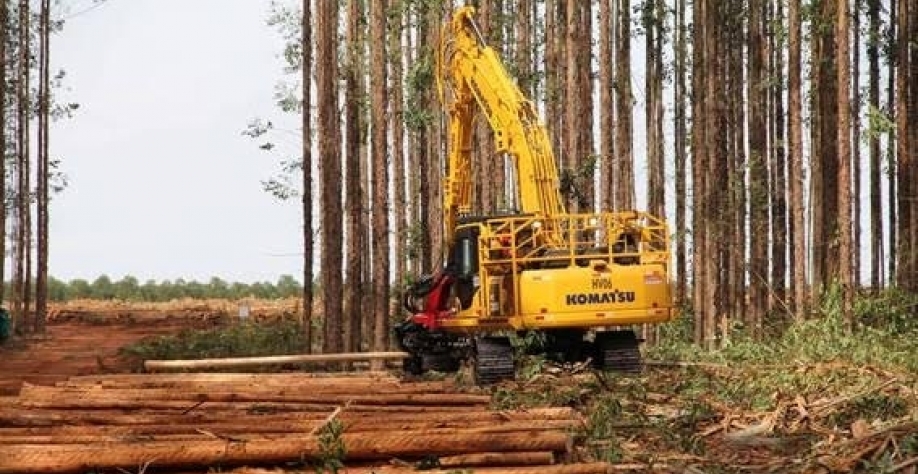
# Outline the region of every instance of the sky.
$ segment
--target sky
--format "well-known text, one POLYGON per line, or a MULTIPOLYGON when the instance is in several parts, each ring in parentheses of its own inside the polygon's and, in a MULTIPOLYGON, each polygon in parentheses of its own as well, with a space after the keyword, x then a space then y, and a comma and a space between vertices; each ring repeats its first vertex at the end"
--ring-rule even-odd
POLYGON ((73 118, 54 123, 51 132, 51 158, 59 159, 70 186, 53 200, 50 219, 50 275, 60 279, 134 276, 143 281, 183 278, 203 281, 215 275, 234 282, 275 281, 283 274, 301 275, 301 217, 296 202, 279 202, 261 189, 261 182, 276 173, 279 157, 261 152, 254 141, 240 133, 255 116, 274 119, 279 115, 273 101, 274 87, 282 75, 282 39, 267 23, 270 0, 110 0, 92 9, 93 0, 68 0, 69 17, 62 32, 52 39, 52 69, 66 70, 65 89, 59 92, 59 100, 80 103, 73 118))

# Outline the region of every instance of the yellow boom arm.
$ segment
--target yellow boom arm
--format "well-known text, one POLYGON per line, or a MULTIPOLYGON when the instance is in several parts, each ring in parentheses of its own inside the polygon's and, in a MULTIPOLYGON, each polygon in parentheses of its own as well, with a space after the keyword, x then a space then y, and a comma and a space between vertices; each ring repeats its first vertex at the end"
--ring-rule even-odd
POLYGON ((494 135, 495 148, 498 154, 506 153, 511 158, 517 175, 520 205, 523 213, 552 216, 564 213, 559 187, 558 175, 548 134, 533 104, 523 94, 511 77, 492 48, 486 45, 474 20, 475 7, 467 6, 458 9, 444 27, 438 48, 436 77, 440 99, 449 114, 449 158, 444 197, 445 230, 447 239, 453 235, 458 217, 471 213, 471 144, 474 108, 476 104, 489 123, 494 135))

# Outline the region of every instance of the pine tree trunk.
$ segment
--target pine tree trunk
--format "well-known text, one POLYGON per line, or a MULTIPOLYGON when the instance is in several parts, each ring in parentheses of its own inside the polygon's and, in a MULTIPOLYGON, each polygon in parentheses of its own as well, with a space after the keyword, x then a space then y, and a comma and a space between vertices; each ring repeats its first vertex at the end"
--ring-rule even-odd
POLYGON ((373 194, 372 211, 373 259, 373 313, 374 317, 373 334, 373 350, 384 351, 388 347, 389 335, 389 293, 390 271, 389 244, 389 194, 388 149, 386 111, 388 107, 387 84, 386 36, 387 20, 387 0, 374 0, 371 5, 370 39, 371 49, 371 71, 372 115, 371 120, 373 165, 372 172, 373 194))
POLYGON ((850 85, 849 26, 849 10, 847 0, 838 0, 837 7, 835 29, 837 68, 837 88, 838 122, 837 136, 838 144, 838 170, 837 183, 838 231, 839 281, 842 291, 842 310, 848 328, 853 330, 854 322, 853 308, 854 292, 853 284, 854 276, 852 264, 853 258, 852 236, 851 143, 851 129, 850 125, 851 107, 850 103, 851 97, 849 90, 850 85))
POLYGON ((897 92, 896 113, 897 142, 898 234, 897 268, 896 279, 899 286, 907 290, 918 287, 915 281, 914 254, 916 245, 912 238, 912 228, 918 224, 913 221, 912 213, 914 193, 918 185, 911 181, 914 177, 912 170, 914 158, 911 141, 913 134, 914 123, 910 123, 909 116, 913 93, 909 90, 912 74, 910 60, 911 43, 914 39, 910 22, 912 16, 910 9, 916 9, 909 0, 898 0, 896 63, 896 88, 897 92))
MULTIPOLYGON (((7 225, 7 206, 0 207, 0 306, 6 302, 6 286, 7 225)), ((0 0, 0 38, 7 38, 9 33, 9 18, 8 3, 0 0)), ((7 41, 0 41, 0 77, 6 78, 9 69, 7 55, 7 41)), ((0 104, 6 104, 8 100, 8 83, 3 79, 0 83, 0 104)), ((7 203, 7 179, 0 179, 0 202, 7 203)), ((7 133, 0 133, 0 150, 6 150, 8 146, 7 133)), ((3 158, 0 162, 0 176, 7 177, 7 160, 3 158)), ((0 107, 0 124, 7 124, 7 107, 0 107)))
POLYGON ((851 95, 850 106, 851 134, 850 138, 851 148, 851 158, 850 163, 853 186, 851 201, 853 218, 851 222, 852 240, 852 260, 851 264, 852 282, 854 290, 860 287, 861 259, 861 219, 862 215, 860 202, 862 191, 861 168, 861 124, 860 115, 861 111, 860 68, 860 7, 856 5, 852 13, 853 21, 853 27, 849 28, 853 34, 853 48, 849 44, 849 49, 853 49, 849 63, 851 63, 850 80, 851 95))
POLYGON ((517 71, 517 83, 524 95, 535 102, 536 96, 536 82, 534 74, 535 55, 533 53, 532 37, 534 28, 532 12, 537 2, 533 0, 519 0, 517 4, 517 10, 515 14, 515 56, 517 71))
POLYGON ((579 133, 576 159, 578 171, 583 177, 582 191, 585 207, 584 212, 592 212, 596 199, 593 179, 596 168, 593 134, 594 121, 593 112, 593 105, 594 89, 592 77, 592 39, 593 21, 592 0, 577 2, 579 6, 578 20, 579 18, 577 55, 578 69, 579 113, 577 119, 576 129, 579 133))
MULTIPOLYGON (((745 320, 749 317, 746 310, 749 285, 747 281, 747 206, 747 185, 749 162, 746 151, 746 129, 742 124, 747 123, 744 96, 746 81, 745 57, 743 48, 732 48, 725 58, 730 90, 725 95, 729 100, 731 119, 727 121, 725 128, 730 151, 726 156, 731 157, 726 161, 729 205, 724 208, 730 212, 732 221, 724 225, 732 231, 728 238, 730 242, 729 247, 725 252, 726 260, 723 266, 728 272, 725 288, 726 296, 722 300, 727 307, 725 314, 735 321, 745 320)), ((729 21, 725 24, 730 26, 730 38, 723 40, 735 44, 744 44, 748 39, 742 20, 744 12, 741 3, 730 3, 729 21)))
POLYGON ((907 117, 909 134, 907 151, 910 170, 910 217, 910 234, 908 238, 910 243, 910 275, 906 278, 909 283, 907 290, 914 292, 918 291, 918 127, 914 126, 918 118, 918 48, 915 43, 918 38, 918 7, 912 2, 909 6, 909 30, 905 37, 910 38, 908 80, 909 85, 908 108, 908 113, 907 117))
POLYGON ((407 217, 406 240, 409 274, 417 277, 430 269, 421 265, 424 252, 423 243, 427 233, 421 216, 425 215, 420 196, 420 189, 422 177, 419 159, 421 147, 419 143, 417 126, 413 120, 410 125, 408 120, 409 112, 416 113, 420 103, 420 94, 416 88, 407 88, 411 85, 410 76, 410 66, 418 56, 416 44, 414 40, 414 30, 411 26, 416 24, 420 27, 421 17, 408 8, 406 12, 406 27, 402 35, 404 47, 401 55, 403 64, 406 66, 404 87, 406 92, 405 99, 405 126, 408 131, 406 138, 406 184, 408 213, 407 217))
POLYGON ((794 315, 800 321, 806 314, 807 291, 806 278, 806 248, 803 191, 803 177, 801 79, 801 33, 800 0, 789 0, 788 100, 789 104, 789 174, 791 213, 791 234, 793 258, 794 315))
MULTIPOLYGON (((718 131, 724 128, 723 111, 721 101, 707 100, 705 104, 705 149, 708 155, 705 159, 703 194, 702 210, 704 221, 702 236, 704 243, 704 253, 701 261, 704 266, 703 293, 703 316, 705 320, 705 346, 712 350, 717 344, 717 331, 720 321, 719 304, 719 292, 722 274, 721 247, 717 244, 722 243, 724 214, 720 190, 717 184, 723 182, 723 166, 710 155, 724 156, 721 148, 724 138, 718 131)), ((724 4, 722 0, 712 0, 707 3, 705 12, 704 61, 707 98, 723 97, 723 72, 725 68, 721 54, 724 50, 722 43, 724 39, 721 27, 723 19, 722 11, 724 4)))
POLYGON ((644 23, 645 35, 645 89, 646 93, 645 108, 645 122, 647 138, 648 175, 649 183, 647 190, 648 211, 652 214, 658 216, 665 216, 665 166, 662 145, 663 138, 661 131, 662 100, 659 94, 662 90, 662 72, 661 68, 662 54, 660 39, 663 18, 658 18, 658 8, 663 0, 653 0, 645 3, 645 19, 644 23))
POLYGON ((359 309, 351 315, 352 320, 351 347, 368 350, 373 344, 373 309, 375 302, 375 296, 372 287, 372 252, 370 212, 371 207, 372 171, 372 162, 369 124, 371 119, 371 100, 369 88, 370 75, 369 70, 367 16, 366 4, 361 1, 360 10, 361 26, 358 38, 361 71, 358 75, 358 95, 363 103, 359 108, 359 145, 358 149, 360 210, 357 221, 357 236, 359 248, 362 253, 359 282, 368 290, 360 292, 359 309))
MULTIPOLYGON (((430 126, 429 138, 426 143, 428 163, 427 181, 435 185, 429 188, 430 204, 428 222, 432 223, 429 230, 433 256, 436 260, 436 267, 441 266, 445 251, 444 232, 442 218, 443 188, 442 184, 444 173, 444 152, 442 144, 445 143, 444 135, 446 131, 445 116, 436 100, 434 87, 432 83, 427 93, 427 109, 434 119, 430 126)), ((436 45, 439 33, 439 20, 445 16, 444 5, 435 6, 427 11, 428 18, 426 24, 425 39, 426 45, 436 45)))
POLYGON ((318 142, 322 220, 321 244, 322 248, 322 278, 324 326, 323 350, 327 353, 341 352, 343 347, 342 326, 342 242, 342 207, 340 191, 341 160, 337 103, 337 53, 336 49, 337 15, 337 2, 319 1, 317 5, 316 47, 317 52, 316 88, 318 92, 318 142))
POLYGON ((599 5, 599 73, 600 103, 600 144, 601 204, 600 208, 606 210, 613 208, 615 188, 614 181, 614 139, 613 132, 614 120, 612 54, 612 21, 609 0, 600 0, 599 5))
MULTIPOLYGON (((880 158, 880 135, 878 131, 873 130, 869 133, 870 193, 870 204, 871 262, 870 279, 873 290, 877 291, 884 286, 884 257, 881 177, 882 173, 880 158)), ((879 62, 880 20, 880 0, 868 0, 868 14, 869 28, 867 49, 869 76, 868 95, 869 105, 873 111, 880 111, 880 90, 879 86, 880 78, 879 62)))
MULTIPOLYGON (((662 31, 661 25, 664 21, 662 9, 662 0, 654 0, 643 3, 642 20, 645 39, 645 81, 644 85, 645 95, 645 123, 647 151, 646 158, 648 173, 648 184, 646 193, 649 213, 658 216, 665 216, 665 166, 663 150, 662 117, 662 31)), ((643 337, 648 344, 654 344, 656 340, 656 325, 644 325, 642 329, 643 337)))
MULTIPOLYGON (((563 134, 564 138, 562 161, 562 168, 571 173, 576 173, 580 159, 578 153, 580 146, 581 109, 579 87, 580 86, 578 61, 579 29, 579 9, 578 4, 582 0, 566 0, 565 5, 566 12, 565 17, 566 22, 565 49, 566 66, 563 134)), ((581 205, 574 195, 568 195, 566 206, 570 212, 580 212, 581 205)), ((573 186, 579 191, 579 182, 573 186)))
MULTIPOLYGON (((545 94, 546 110, 546 126, 550 132, 554 156, 558 159, 562 156, 561 141, 562 131, 559 116, 561 108, 559 107, 561 94, 559 76, 560 78, 560 61, 561 51, 559 38, 560 34, 558 9, 561 0, 546 0, 545 5, 545 60, 546 90, 545 94)), ((555 165, 560 167, 560 162, 555 165)))
MULTIPOLYGON (((406 231, 407 221, 406 215, 405 146, 404 102, 403 93, 403 52, 402 35, 405 28, 402 13, 394 17, 395 22, 390 26, 388 42, 389 46, 388 58, 391 63, 392 73, 391 82, 392 98, 389 104, 390 108, 389 125, 392 135, 393 184, 394 188, 393 197, 394 217, 395 255, 396 261, 394 281, 397 289, 405 280, 407 269, 406 241, 407 235, 406 231)), ((394 11, 404 12, 404 0, 390 0, 390 6, 394 11)), ((393 306, 392 312, 397 311, 397 306, 393 306)))
POLYGON ((771 283, 777 303, 774 310, 783 313, 787 307, 787 299, 788 281, 786 276, 788 255, 787 168, 786 139, 785 135, 784 76, 784 38, 777 30, 784 30, 783 2, 776 2, 774 16, 769 23, 772 64, 771 71, 772 121, 773 125, 772 158, 771 174, 772 178, 772 264, 771 283))
MULTIPOLYGON (((473 140, 478 151, 473 157, 471 165, 471 173, 473 193, 472 200, 472 212, 478 215, 484 215, 495 211, 491 205, 492 196, 491 189, 492 163, 496 157, 492 130, 483 116, 479 116, 480 119, 475 121, 476 131, 473 136, 473 140)), ((496 15, 494 11, 495 6, 493 0, 482 0, 477 11, 478 15, 478 24, 485 39, 489 45, 499 52, 501 45, 493 41, 493 20, 496 15)))
POLYGON ((686 194, 687 190, 686 177, 686 148, 687 144, 686 127, 686 65, 685 61, 686 47, 686 0, 676 0, 675 23, 676 41, 674 42, 675 74, 674 94, 675 98, 674 112, 675 148, 674 157, 675 179, 675 234, 676 238, 675 247, 676 273, 676 305, 683 305, 687 297, 687 279, 686 238, 688 234, 686 224, 686 194))
POLYGON ((15 239, 14 266, 14 325, 22 333, 31 331, 28 312, 29 290, 29 257, 30 253, 29 230, 30 225, 28 217, 29 209, 28 199, 29 189, 29 170, 30 152, 29 115, 30 107, 29 92, 30 24, 29 20, 30 16, 29 1, 21 0, 19 4, 19 32, 17 102, 17 173, 17 190, 15 202, 17 221, 15 225, 16 233, 15 239))
MULTIPOLYGON (((534 10, 538 7, 538 2, 534 0, 522 0, 517 3, 515 38, 516 44, 515 56, 518 73, 518 84, 523 94, 535 103, 539 103, 538 93, 540 84, 537 65, 539 62, 538 47, 534 47, 533 40, 537 34, 536 26, 538 17, 534 10)), ((504 156, 499 158, 495 164, 495 177, 498 181, 494 189, 500 209, 508 210, 515 209, 514 195, 512 184, 508 188, 507 171, 509 165, 512 170, 512 164, 508 163, 508 159, 504 156)))
POLYGON ((364 140, 364 115, 360 105, 363 101, 364 92, 362 88, 364 65, 363 43, 361 35, 365 17, 361 0, 350 0, 348 6, 346 38, 345 103, 345 184, 346 232, 345 237, 347 259, 346 257, 343 297, 343 318, 342 322, 343 352, 352 352, 356 350, 354 343, 355 336, 359 336, 359 322, 363 316, 364 280, 363 276, 364 234, 366 227, 363 223, 363 191, 361 153, 361 147, 364 140))
MULTIPOLYGON (((897 159, 896 130, 890 129, 887 141, 887 163, 888 167, 887 182, 889 201, 888 209, 889 231, 889 242, 887 246, 889 250, 889 263, 888 278, 891 284, 897 284, 898 242, 897 204, 894 200, 897 195, 897 159)), ((888 60, 887 110, 894 114, 896 91, 896 60, 888 60)), ((887 47, 895 50, 897 27, 897 10, 898 0, 890 0, 889 33, 887 40, 887 47)))
POLYGON ((631 87, 630 49, 630 41, 631 33, 630 24, 631 0, 616 0, 618 4, 618 12, 616 30, 616 59, 617 71, 615 81, 617 96, 616 149, 618 153, 617 171, 618 175, 616 190, 618 193, 615 210, 631 210, 635 208, 634 173, 634 167, 632 153, 632 115, 633 99, 631 87))
MULTIPOLYGON (((837 182, 839 167, 838 133, 839 132, 837 58, 834 54, 836 45, 834 28, 821 28, 814 35, 817 51, 815 56, 823 58, 817 65, 816 94, 818 106, 814 108, 814 114, 818 116, 818 153, 813 153, 813 180, 819 182, 820 186, 814 190, 812 198, 814 213, 813 229, 814 267, 814 275, 821 275, 820 279, 814 278, 814 286, 818 291, 839 279, 839 241, 836 237, 839 231, 839 211, 837 207, 840 183, 837 182)), ((831 24, 836 17, 837 4, 835 0, 821 0, 817 22, 821 24, 831 24)))
MULTIPOLYGON (((809 69, 809 79, 812 86, 808 94, 810 115, 809 126, 809 144, 810 148, 809 159, 809 188, 810 207, 809 234, 811 270, 812 276, 810 297, 815 301, 826 280, 824 260, 825 256, 823 222, 824 203, 822 145, 821 134, 823 117, 821 112, 819 88, 824 82, 822 61, 817 61, 809 69)), ((820 57, 823 53, 821 35, 815 24, 822 24, 820 0, 814 0, 808 7, 808 14, 811 18, 809 29, 809 57, 820 57)))
POLYGON ((750 0, 749 31, 748 93, 749 99, 749 159, 750 181, 749 193, 751 262, 750 267, 750 309, 747 323, 757 337, 761 335, 761 330, 767 303, 768 271, 768 184, 765 106, 765 90, 762 73, 764 68, 763 59, 762 16, 763 4, 761 0, 750 0))
POLYGON ((44 332, 47 314, 48 282, 49 174, 50 79, 49 73, 50 59, 50 0, 42 0, 40 4, 40 20, 39 99, 38 123, 39 131, 38 139, 37 200, 37 255, 36 304, 34 327, 36 332, 44 332))
MULTIPOLYGON (((489 198, 488 205, 491 213, 506 209, 503 199, 505 181, 504 176, 506 154, 499 155, 492 153, 489 163, 488 185, 489 198)), ((515 52, 511 46, 514 42, 513 34, 513 17, 507 14, 507 9, 511 7, 511 3, 503 0, 495 0, 496 10, 497 27, 492 30, 495 44, 504 46, 504 52, 502 56, 508 59, 514 57, 515 52)), ((491 145, 493 148, 493 139, 491 145)))
POLYGON ((705 102, 707 96, 705 58, 705 46, 707 34, 707 27, 705 23, 708 0, 698 0, 693 4, 692 85, 691 163, 692 171, 692 226, 695 230, 692 234, 692 287, 693 295, 692 300, 694 319, 694 338, 697 345, 708 346, 712 342, 707 340, 709 317, 706 313, 704 288, 706 279, 704 260, 707 256, 705 235, 704 197, 706 185, 705 170, 707 156, 706 141, 707 118, 705 112, 705 102))
MULTIPOLYGON (((419 227, 419 265, 422 272, 433 272, 433 239, 440 222, 434 217, 439 203, 432 202, 433 196, 430 185, 439 186, 442 180, 438 178, 431 184, 432 168, 431 146, 429 144, 433 137, 433 123, 439 115, 434 106, 432 84, 426 82, 418 85, 414 93, 418 97, 415 105, 419 112, 429 112, 431 119, 421 124, 415 135, 415 145, 412 149, 415 162, 417 193, 416 197, 419 227)), ((429 24, 436 21, 436 16, 431 14, 427 5, 421 3, 417 16, 417 42, 414 49, 415 55, 412 62, 416 63, 432 59, 431 45, 421 46, 427 44, 428 30, 437 26, 429 24)))
POLYGON ((351 315, 352 321, 351 347, 355 350, 370 350, 373 343, 373 310, 375 303, 375 294, 372 288, 372 267, 374 263, 373 254, 371 211, 371 193, 374 186, 372 175, 371 133, 370 129, 372 100, 370 86, 371 74, 369 32, 369 3, 359 0, 358 13, 357 54, 359 58, 357 74, 358 94, 361 104, 359 108, 359 145, 358 149, 360 202, 357 223, 357 237, 362 254, 360 269, 360 287, 367 289, 360 292, 360 305, 358 310, 351 315))
POLYGON ((302 115, 302 152, 303 156, 302 177, 302 199, 301 206, 303 218, 303 244, 304 248, 303 267, 303 324, 304 338, 306 342, 306 353, 311 353, 313 348, 313 327, 314 273, 313 269, 314 261, 313 217, 312 142, 312 68, 313 56, 312 17, 311 0, 303 0, 302 5, 301 43, 303 56, 301 76, 303 102, 302 115))

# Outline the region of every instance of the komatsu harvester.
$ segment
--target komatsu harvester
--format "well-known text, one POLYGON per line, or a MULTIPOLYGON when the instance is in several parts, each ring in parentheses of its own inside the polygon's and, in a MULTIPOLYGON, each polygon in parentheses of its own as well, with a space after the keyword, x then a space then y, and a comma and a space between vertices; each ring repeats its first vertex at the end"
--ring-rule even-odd
POLYGON ((416 374, 429 369, 444 371, 457 370, 463 361, 470 361, 477 382, 487 384, 514 377, 514 351, 507 333, 535 331, 541 336, 541 348, 549 357, 570 363, 590 359, 598 368, 630 372, 641 370, 639 339, 630 326, 645 323, 660 323, 674 317, 669 270, 670 254, 667 225, 661 218, 641 212, 566 213, 549 136, 533 104, 521 92, 492 48, 487 46, 473 18, 474 8, 461 6, 445 24, 438 47, 436 77, 440 99, 449 116, 448 169, 444 182, 443 221, 447 252, 444 268, 419 279, 405 294, 404 303, 411 316, 395 328, 401 348, 413 355, 405 361, 405 369, 416 374), (493 132, 496 156, 509 159, 514 177, 519 213, 472 216, 472 143, 474 115, 481 114, 493 132))

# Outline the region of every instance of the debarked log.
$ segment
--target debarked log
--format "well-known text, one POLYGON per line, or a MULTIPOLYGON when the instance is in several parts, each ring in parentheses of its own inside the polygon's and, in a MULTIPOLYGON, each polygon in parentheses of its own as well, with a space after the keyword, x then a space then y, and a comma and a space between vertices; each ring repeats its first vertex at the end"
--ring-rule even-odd
POLYGON ((144 369, 149 371, 164 370, 193 370, 223 368, 233 368, 274 365, 312 363, 365 361, 380 360, 402 360, 411 356, 404 352, 366 352, 362 353, 310 354, 254 357, 200 359, 178 360, 148 360, 144 362, 144 369))
MULTIPOLYGON (((590 463, 520 466, 492 467, 476 467, 471 471, 475 474, 606 474, 612 471, 611 464, 603 462, 594 462, 590 463)), ((348 468, 345 474, 410 474, 414 473, 433 474, 448 474, 457 472, 455 468, 418 471, 413 468, 379 466, 363 468, 348 468)), ((239 470, 238 474, 280 474, 277 472, 266 471, 262 473, 257 470, 239 470)), ((230 471, 231 474, 236 474, 236 471, 230 471)))
MULTIPOLYGON (((65 426, 26 428, 0 428, 0 444, 74 444, 128 441, 145 441, 172 440, 171 436, 185 436, 181 439, 232 438, 242 440, 269 437, 276 439, 301 436, 319 430, 327 423, 323 420, 260 423, 256 420, 233 423, 210 424, 139 425, 135 426, 65 426)), ((428 422, 387 424, 383 419, 369 423, 344 421, 343 430, 348 433, 366 432, 409 431, 418 436, 432 434, 499 433, 548 430, 569 430, 579 427, 579 422, 572 420, 540 420, 505 422, 499 423, 475 421, 439 423, 428 422)))
MULTIPOLYGON (((0 425, 10 427, 51 427, 61 425, 170 425, 232 423, 250 420, 260 425, 264 424, 324 419, 333 408, 325 405, 324 410, 270 412, 237 410, 217 411, 209 404, 204 404, 205 410, 178 411, 174 410, 133 412, 127 413, 122 410, 37 410, 24 408, 0 409, 0 425)), ((352 405, 337 417, 343 422, 362 422, 373 424, 382 420, 386 423, 398 424, 405 423, 442 423, 446 425, 468 422, 491 422, 549 420, 576 420, 582 424, 581 416, 567 407, 504 411, 496 412, 470 407, 463 410, 439 410, 423 411, 416 407, 412 411, 394 412, 383 409, 391 407, 364 407, 352 405)))
MULTIPOLYGON (((492 467, 474 467, 473 474, 606 474, 614 471, 611 464, 604 462, 591 462, 589 463, 518 466, 492 467)), ((339 471, 344 474, 454 474, 458 472, 467 472, 463 469, 445 468, 420 471, 412 467, 403 467, 383 465, 368 465, 357 467, 349 466, 339 471)), ((294 474, 303 471, 299 469, 293 470, 244 467, 222 472, 226 474, 294 474)), ((177 474, 202 474, 201 470, 193 473, 174 473, 177 474)))
POLYGON ((456 393, 319 393, 295 390, 264 390, 224 392, 204 391, 189 391, 169 389, 88 389, 24 385, 20 393, 20 405, 41 408, 117 408, 166 406, 161 402, 220 403, 243 403, 250 402, 325 404, 400 405, 456 406, 461 405, 487 405, 491 396, 483 395, 456 393))
POLYGON ((367 381, 397 381, 398 379, 388 372, 372 371, 366 372, 286 372, 278 373, 216 372, 156 373, 127 373, 86 375, 69 377, 65 383, 75 385, 87 385, 111 383, 132 385, 150 382, 155 383, 182 382, 245 382, 262 383, 266 381, 277 381, 281 383, 292 382, 305 382, 313 379, 316 383, 331 382, 343 382, 349 380, 358 382, 367 381))
MULTIPOLYGON (((215 440, 211 441, 140 442, 129 444, 108 444, 62 445, 33 444, 0 446, 0 474, 55 473, 83 472, 93 469, 134 468, 140 465, 155 467, 180 467, 293 461, 316 459, 323 456, 323 447, 317 436, 304 436, 296 439, 244 441, 215 440)), ((532 431, 530 432, 434 435, 417 436, 410 432, 342 434, 339 438, 345 450, 347 460, 370 460, 452 455, 491 451, 544 451, 565 452, 571 449, 572 440, 568 434, 556 431, 532 431)))
POLYGON ((438 465, 443 468, 473 467, 486 466, 517 466, 540 465, 549 465, 554 463, 554 454, 550 451, 539 451, 535 452, 492 452, 465 454, 450 456, 443 456, 438 459, 438 465))

